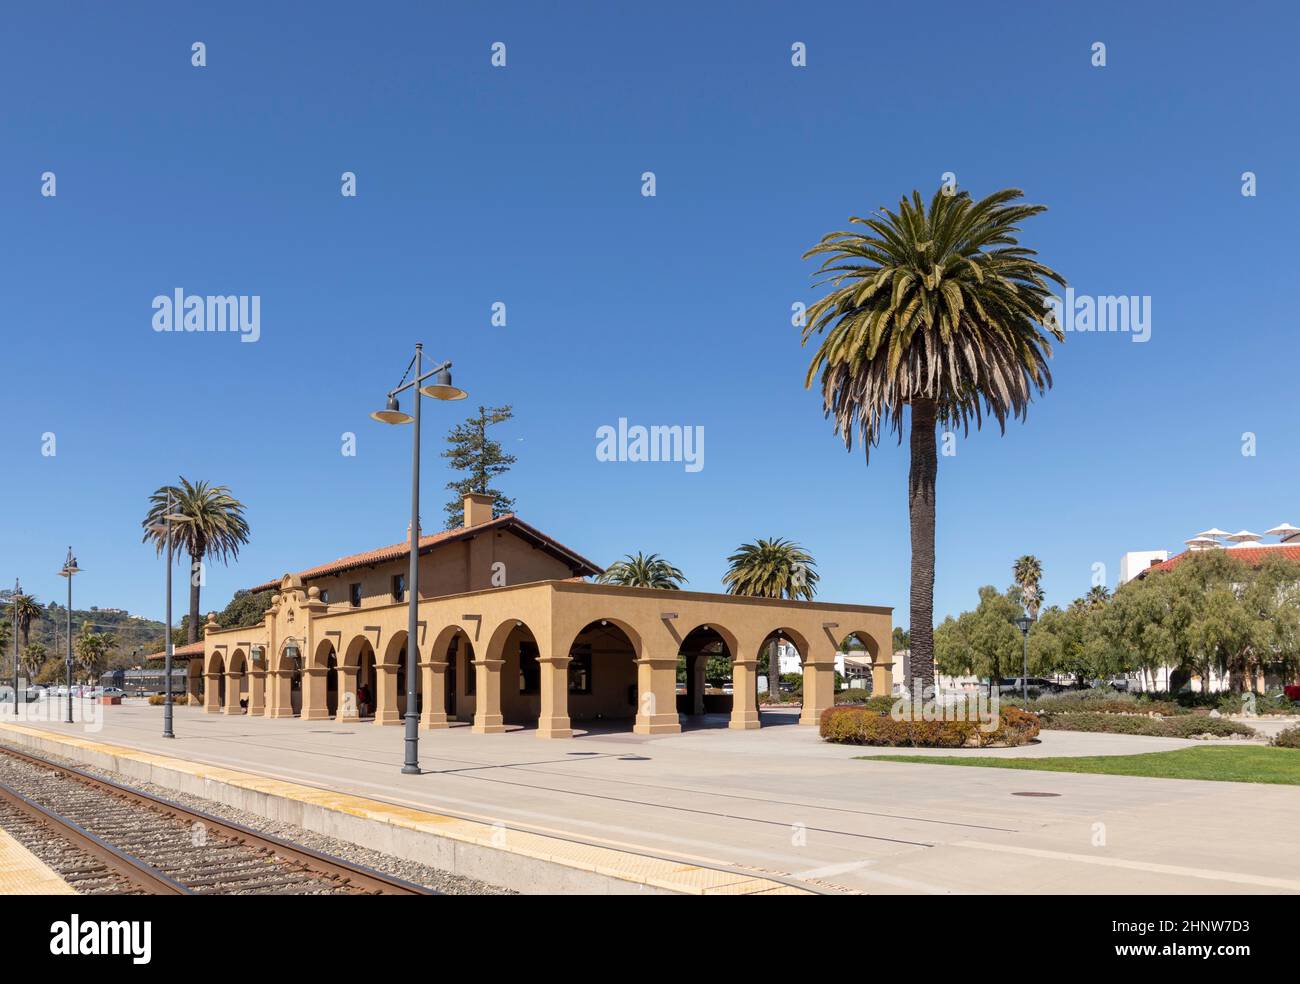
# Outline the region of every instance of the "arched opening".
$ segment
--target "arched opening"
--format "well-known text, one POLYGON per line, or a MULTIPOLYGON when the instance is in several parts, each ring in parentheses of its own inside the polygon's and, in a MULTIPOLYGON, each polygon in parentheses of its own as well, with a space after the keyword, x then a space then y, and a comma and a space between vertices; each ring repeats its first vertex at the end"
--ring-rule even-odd
POLYGON ((300 640, 291 637, 284 642, 277 656, 275 670, 280 671, 271 685, 277 694, 276 703, 272 706, 283 709, 287 697, 288 710, 292 716, 300 716, 303 704, 302 673, 304 661, 300 640), (284 688, 288 691, 286 696, 284 688))
POLYGON ((338 657, 333 641, 326 639, 318 644, 313 660, 313 668, 326 670, 323 680, 324 703, 327 716, 331 718, 337 716, 339 703, 339 688, 338 657))
POLYGON ((221 708, 225 706, 226 698, 226 671, 225 662, 220 652, 214 652, 209 663, 208 675, 217 675, 216 685, 217 699, 215 703, 216 707, 221 708))
MULTIPOLYGON (((400 721, 406 713, 407 693, 408 640, 406 631, 400 630, 391 636, 384 648, 384 658, 379 668, 375 703, 377 718, 383 723, 392 723, 400 721)), ((419 697, 417 680, 417 706, 419 697)), ((418 664, 418 651, 415 658, 418 664)))
POLYGON ((889 694, 876 694, 875 668, 877 651, 873 637, 863 632, 853 631, 842 638, 836 648, 837 693, 843 692, 856 696, 892 696, 889 694))
POLYGON ((761 723, 765 725, 797 723, 803 701, 804 663, 810 650, 808 644, 801 634, 783 626, 770 632, 763 640, 754 656, 759 661, 755 682, 758 692, 761 723))
POLYGON ((340 720, 372 719, 375 711, 376 689, 376 658, 370 640, 363 636, 357 636, 349 644, 343 660, 343 679, 340 689, 340 703, 337 716, 340 720))
POLYGON ((611 619, 601 619, 588 624, 576 635, 569 650, 570 661, 567 668, 568 714, 573 724, 586 723, 589 730, 612 731, 630 731, 637 715, 639 695, 636 660, 641 652, 639 639, 630 627, 611 619))
POLYGON ((541 676, 538 662, 539 648, 532 630, 523 622, 516 622, 506 633, 498 658, 504 661, 501 670, 501 714, 506 725, 533 727, 539 716, 541 676))
POLYGON ((736 651, 736 642, 725 630, 713 625, 699 625, 683 637, 678 653, 676 687, 678 712, 686 717, 685 724, 694 727, 721 727, 726 725, 733 706, 733 662, 736 651))
POLYGON ((451 626, 443 630, 434 642, 430 659, 444 662, 446 668, 442 675, 443 689, 441 695, 420 693, 423 701, 442 701, 442 707, 449 723, 456 722, 472 723, 475 706, 475 669, 472 664, 475 657, 475 649, 468 635, 458 626, 451 626))
POLYGON ((187 664, 187 695, 190 703, 201 702, 205 691, 205 682, 203 674, 202 662, 198 659, 190 659, 187 664))
POLYGON ((231 653, 227 666, 228 691, 231 701, 228 706, 231 713, 246 711, 248 707, 248 694, 250 679, 248 674, 249 666, 245 653, 240 648, 231 653))

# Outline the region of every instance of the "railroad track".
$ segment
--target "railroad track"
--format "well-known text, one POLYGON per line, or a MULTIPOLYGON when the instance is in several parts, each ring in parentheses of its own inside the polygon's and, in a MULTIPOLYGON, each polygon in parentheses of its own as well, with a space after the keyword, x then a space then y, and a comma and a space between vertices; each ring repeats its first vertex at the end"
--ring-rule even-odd
POLYGON ((206 813, 10 747, 0 746, 0 823, 23 842, 40 844, 39 856, 76 889, 86 894, 373 894, 432 895, 438 892, 206 813))

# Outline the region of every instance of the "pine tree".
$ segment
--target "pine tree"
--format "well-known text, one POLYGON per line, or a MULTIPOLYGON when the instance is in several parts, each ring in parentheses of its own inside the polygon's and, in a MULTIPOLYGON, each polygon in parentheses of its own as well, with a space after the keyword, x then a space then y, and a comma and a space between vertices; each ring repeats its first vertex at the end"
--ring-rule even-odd
POLYGON ((508 421, 514 416, 509 405, 489 408, 480 405, 478 415, 467 419, 447 434, 448 448, 441 453, 443 457, 449 459, 452 468, 466 476, 461 479, 446 484, 455 497, 445 505, 448 529, 463 525, 463 497, 470 493, 488 494, 494 496, 493 515, 497 516, 514 510, 514 501, 492 486, 493 479, 505 473, 516 460, 515 456, 505 453, 500 443, 490 438, 487 432, 488 427, 508 421))

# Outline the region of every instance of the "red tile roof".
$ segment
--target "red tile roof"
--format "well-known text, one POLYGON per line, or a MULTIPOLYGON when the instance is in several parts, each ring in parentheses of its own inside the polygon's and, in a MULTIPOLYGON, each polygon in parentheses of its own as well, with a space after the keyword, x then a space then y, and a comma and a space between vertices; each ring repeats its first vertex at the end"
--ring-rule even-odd
MULTIPOLYGON (((458 528, 423 537, 419 540, 419 553, 424 554, 436 546, 470 538, 495 529, 508 529, 571 566, 577 576, 597 575, 602 569, 589 560, 511 514, 507 514, 476 526, 458 528)), ((376 565, 409 556, 410 550, 409 542, 404 542, 347 556, 296 573, 305 581, 330 576, 360 567, 376 565)), ((255 592, 278 588, 282 582, 280 577, 248 589, 255 592)))
MULTIPOLYGON (((1229 556, 1253 567, 1261 566, 1268 557, 1280 557, 1289 561, 1300 563, 1300 545, 1279 544, 1254 547, 1222 548, 1229 556)), ((1139 573, 1139 577, 1154 571, 1171 570, 1193 551, 1185 551, 1165 561, 1151 566, 1139 573)))
MULTIPOLYGON (((198 642, 181 646, 174 646, 173 651, 173 657, 178 658, 187 659, 194 656, 201 656, 204 652, 204 641, 198 641, 198 642)), ((165 658, 165 651, 149 655, 145 658, 149 660, 161 660, 165 658)))

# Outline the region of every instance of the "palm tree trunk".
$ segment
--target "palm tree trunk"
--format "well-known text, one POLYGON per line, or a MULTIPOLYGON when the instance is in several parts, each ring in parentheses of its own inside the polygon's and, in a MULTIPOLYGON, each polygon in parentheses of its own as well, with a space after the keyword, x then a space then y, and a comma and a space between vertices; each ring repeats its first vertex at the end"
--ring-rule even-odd
POLYGON ((910 691, 916 679, 924 689, 934 685, 933 596, 935 558, 935 493, 937 469, 937 457, 935 433, 936 411, 934 400, 917 398, 911 404, 909 495, 909 515, 911 542, 910 618, 911 680, 905 681, 910 691))
POLYGON ((200 601, 200 594, 201 588, 195 573, 195 565, 202 559, 191 555, 190 575, 189 579, 190 587, 189 622, 187 633, 187 643, 194 643, 198 641, 200 601))

